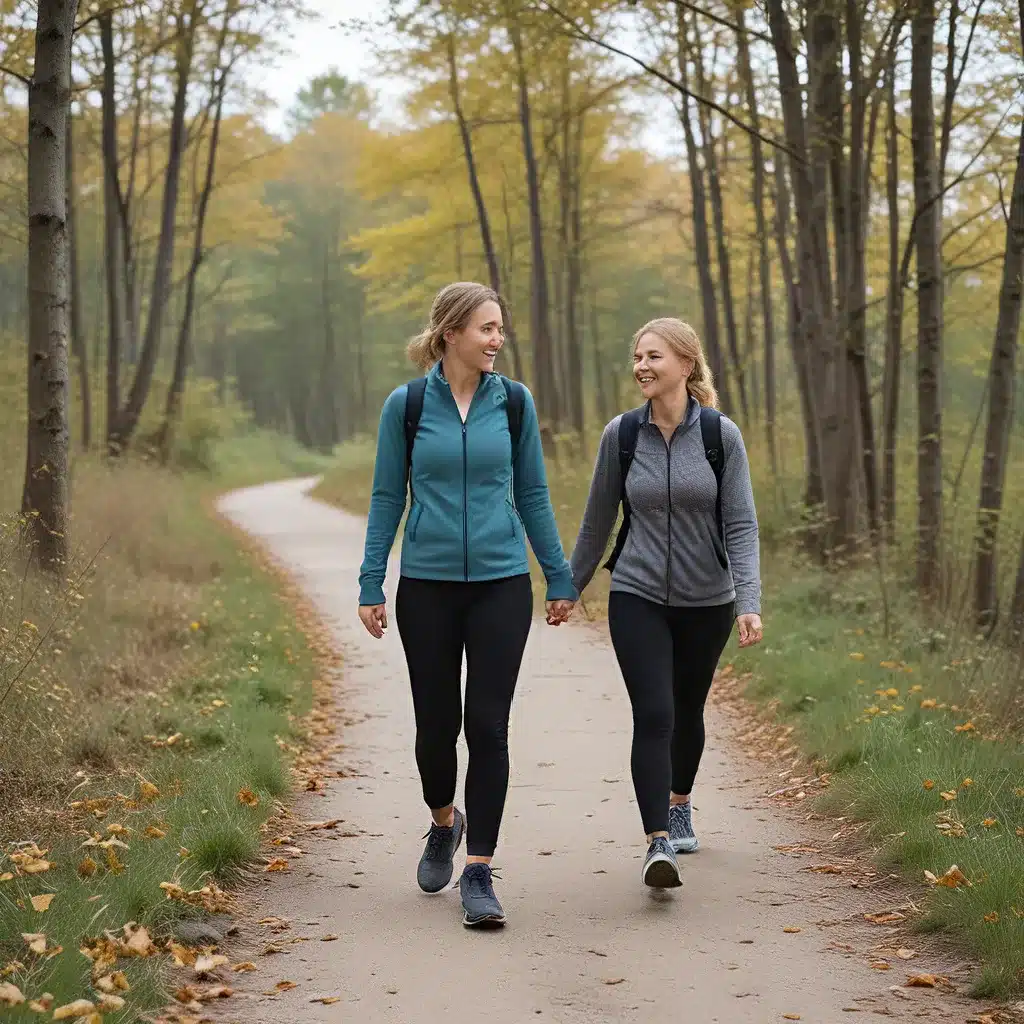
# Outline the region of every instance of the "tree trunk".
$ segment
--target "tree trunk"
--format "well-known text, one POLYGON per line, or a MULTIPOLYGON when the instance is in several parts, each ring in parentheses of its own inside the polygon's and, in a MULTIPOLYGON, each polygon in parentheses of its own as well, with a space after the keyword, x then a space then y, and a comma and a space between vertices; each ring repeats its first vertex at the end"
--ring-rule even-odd
POLYGON ((160 231, 154 268, 147 324, 138 364, 128 399, 118 415, 112 440, 112 451, 116 453, 128 444, 138 424, 149 393, 157 361, 167 305, 171 289, 181 165, 186 140, 185 123, 187 92, 193 57, 197 16, 197 0, 190 0, 186 11, 177 17, 176 62, 176 83, 169 134, 168 159, 165 174, 160 231))
POLYGON ((66 164, 67 225, 68 239, 71 352, 75 359, 78 376, 81 406, 81 445, 84 450, 90 449, 92 430, 92 398, 88 356, 84 330, 81 279, 78 251, 77 196, 74 171, 74 141, 73 118, 69 103, 67 115, 66 164))
MULTIPOLYGON (((701 294, 704 343, 710 368, 719 394, 721 409, 728 414, 732 406, 728 379, 719 336, 719 324, 715 286, 711 270, 712 260, 707 215, 707 203, 703 170, 693 129, 689 95, 683 94, 681 98, 680 116, 685 138, 693 210, 694 242, 694 255, 701 294)), ((686 40, 686 22, 682 6, 677 8, 677 56, 681 85, 688 86, 688 48, 686 40)))
MULTIPOLYGON (((797 264, 795 299, 789 306, 798 331, 799 351, 796 355, 798 374, 805 374, 801 388, 808 455, 805 501, 812 509, 825 504, 825 512, 834 516, 834 490, 826 486, 825 473, 827 454, 825 450, 821 392, 827 384, 816 351, 819 346, 829 346, 834 325, 829 314, 830 301, 826 287, 829 278, 827 257, 822 265, 822 232, 827 233, 827 223, 814 199, 815 189, 809 157, 808 132, 803 109, 801 83, 796 61, 796 49, 787 15, 781 0, 767 0, 767 12, 778 69, 785 136, 791 155, 788 162, 796 215, 796 244, 797 264)), ((779 174, 780 197, 789 193, 784 178, 779 174)))
POLYGON ((567 260, 566 306, 566 339, 569 366, 568 383, 572 425, 582 447, 585 435, 585 414, 583 388, 584 359, 579 320, 582 280, 582 257, 583 235, 582 212, 582 156, 585 114, 581 111, 576 120, 576 130, 569 153, 569 226, 567 260))
MULTIPOLYGON (((994 624, 998 606, 998 590, 996 545, 1007 466, 1008 449, 1013 422, 1016 379, 1016 359, 1021 320, 1022 284, 1024 277, 1024 123, 1022 123, 1006 233, 1006 248, 999 299, 998 316, 989 374, 989 410, 981 475, 976 546, 975 609, 979 627, 986 629, 994 624)), ((1021 32, 1024 37, 1024 0, 1020 0, 1022 23, 1021 32)))
MULTIPOLYGON (((757 237, 761 316, 763 333, 764 393, 765 428, 773 475, 777 474, 777 457, 775 428, 777 412, 777 396, 774 319, 767 219, 766 215, 765 162, 762 144, 758 134, 751 134, 750 138, 753 179, 753 200, 757 237)), ((737 4, 733 11, 737 26, 737 47, 740 75, 744 85, 750 123, 755 133, 760 132, 760 116, 742 5, 737 4)))
POLYGON ((549 317, 548 279, 545 258, 540 183, 532 133, 531 107, 522 38, 517 13, 510 11, 506 2, 508 29, 515 55, 519 116, 526 173, 531 245, 531 299, 530 303, 534 385, 541 422, 541 434, 547 452, 553 451, 553 430, 557 429, 555 399, 551 389, 556 376, 549 317))
POLYGON ((458 127, 468 174, 470 190, 474 201, 481 238, 481 242, 487 266, 490 286, 501 298, 505 339, 511 353, 515 378, 521 381, 524 377, 524 369, 511 315, 508 305, 504 299, 500 272, 491 230, 490 221, 478 175, 470 130, 461 102, 454 34, 450 34, 446 39, 449 68, 449 92, 458 127))
POLYGON ((67 171, 67 119, 70 100, 71 46, 78 0, 40 0, 37 10, 34 71, 28 92, 28 166, 27 170, 28 266, 27 454, 22 505, 35 558, 47 571, 60 572, 67 562, 69 498, 68 480, 69 422, 67 171))
POLYGON ((323 322, 324 343, 320 373, 316 440, 322 452, 329 454, 338 442, 340 434, 336 389, 337 385, 337 348, 333 304, 333 291, 331 279, 331 261, 339 244, 336 233, 331 233, 324 247, 321 281, 321 303, 323 322))
MULTIPOLYGON (((742 356, 740 351, 739 336, 732 283, 731 261, 724 220, 724 208, 716 144, 712 131, 710 114, 706 105, 698 104, 697 111, 701 134, 701 148, 708 177, 708 195, 710 202, 714 232, 726 341, 739 394, 739 408, 744 421, 749 419, 750 411, 742 356)), ((697 76, 697 87, 702 96, 710 96, 711 90, 704 71, 703 46, 696 15, 693 20, 694 40, 691 52, 697 76)))
POLYGON ((942 465, 942 375, 943 285, 941 243, 941 201, 936 160, 932 73, 935 21, 935 0, 917 0, 912 21, 911 116, 914 181, 918 315, 918 585, 923 594, 935 596, 939 584, 943 494, 942 465))
POLYGON ((165 463, 170 457, 174 431, 180 416, 191 347, 198 273, 205 257, 204 238, 206 218, 214 183, 227 74, 226 70, 221 70, 214 80, 214 110, 204 178, 198 201, 192 255, 186 278, 184 305, 177 342, 171 383, 166 397, 164 417, 157 440, 158 449, 165 463))
POLYGON ((103 73, 101 93, 102 117, 102 144, 104 175, 104 211, 107 323, 108 343, 107 347, 106 422, 108 448, 112 447, 120 408, 120 370, 123 350, 124 328, 119 277, 123 258, 120 223, 122 202, 118 172, 118 153, 115 66, 112 8, 107 7, 98 17, 103 58, 103 73))
POLYGON ((903 287, 900 267, 901 259, 899 191, 899 138, 896 115, 895 68, 891 66, 886 70, 887 92, 886 186, 888 215, 888 289, 886 311, 886 338, 883 377, 883 437, 884 455, 882 493, 882 505, 887 543, 895 543, 896 502, 896 470, 901 382, 903 298, 903 287))

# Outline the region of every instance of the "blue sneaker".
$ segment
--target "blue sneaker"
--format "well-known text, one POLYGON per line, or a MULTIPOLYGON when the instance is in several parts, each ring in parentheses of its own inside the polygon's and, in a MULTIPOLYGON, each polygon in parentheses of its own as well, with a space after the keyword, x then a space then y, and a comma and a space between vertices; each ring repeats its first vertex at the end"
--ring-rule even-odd
POLYGON ((450 827, 440 826, 433 822, 426 836, 427 842, 418 865, 417 882, 422 890, 429 893, 437 893, 446 887, 451 880, 453 873, 453 859, 465 832, 465 818, 459 810, 454 808, 454 824, 450 827))
POLYGON ((654 839, 649 848, 643 867, 642 877, 644 884, 653 888, 666 888, 677 887, 682 885, 678 863, 669 840, 662 835, 654 839))
POLYGON ((488 864, 474 863, 466 865, 459 881, 460 891, 464 913, 464 924, 468 927, 502 927, 506 920, 504 912, 494 892, 492 885, 492 871, 488 864))
POLYGON ((695 835, 692 823, 692 805, 690 801, 684 804, 671 805, 669 811, 669 829, 671 845, 675 853, 693 853, 699 849, 699 841, 695 835))

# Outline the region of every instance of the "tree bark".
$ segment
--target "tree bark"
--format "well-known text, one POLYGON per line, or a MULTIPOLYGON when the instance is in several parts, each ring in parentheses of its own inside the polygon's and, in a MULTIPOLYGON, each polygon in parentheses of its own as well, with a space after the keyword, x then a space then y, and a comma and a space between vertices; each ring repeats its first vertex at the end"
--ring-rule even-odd
MULTIPOLYGON (((692 200, 692 214, 694 230, 694 255, 701 294, 704 342, 710 367, 718 392, 722 410, 728 414, 732 407, 729 385, 719 334, 718 308, 712 271, 712 260, 707 215, 707 203, 704 175, 692 122, 689 96, 683 93, 680 103, 680 118, 684 132, 692 200)), ((677 7, 677 59, 682 86, 688 87, 688 47, 686 39, 686 22, 682 7, 677 7)))
POLYGON ((454 33, 450 33, 446 40, 449 69, 449 92, 460 136, 471 192, 476 210, 482 246, 487 266, 490 287, 501 297, 505 340, 509 347, 512 357, 514 376, 520 381, 524 379, 524 368, 511 314, 503 295, 502 282, 487 209, 479 179, 469 125, 464 113, 459 85, 454 33))
POLYGON ((774 314, 773 310, 771 270, 769 255, 769 232, 766 213, 765 161, 762 143, 760 137, 760 116, 742 5, 737 4, 734 10, 739 68, 746 94, 746 99, 751 125, 756 133, 750 136, 752 170, 753 174, 753 200, 757 238, 761 317, 763 333, 763 356, 765 428, 773 475, 777 474, 776 424, 777 410, 777 397, 774 314))
POLYGON ((551 334, 547 269, 545 259, 541 196, 538 169, 533 140, 530 98, 522 38, 517 12, 512 11, 506 1, 507 24, 515 56, 519 118, 526 171, 531 247, 531 298, 530 302, 534 384, 541 423, 541 434, 547 452, 553 451, 553 430, 557 429, 555 402, 551 389, 556 376, 551 334))
POLYGON ((896 469, 901 381, 903 300, 904 293, 901 272, 900 210, 899 205, 899 139, 896 115, 895 66, 886 69, 887 107, 886 154, 886 186, 888 217, 888 289, 886 309, 885 351, 883 377, 883 453, 882 508, 887 543, 895 543, 896 503, 896 469))
POLYGON ((580 335, 580 303, 581 299, 583 230, 582 215, 582 158, 585 113, 581 112, 576 119, 576 130, 568 153, 569 215, 566 296, 566 339, 569 369, 568 377, 570 409, 572 424, 582 447, 585 437, 585 407, 583 391, 583 377, 584 359, 582 341, 580 335))
POLYGON ((87 345, 84 333, 81 276, 78 254, 77 194, 74 171, 74 142, 73 119, 70 104, 67 114, 66 165, 67 224, 68 236, 71 351, 76 363, 79 385, 81 408, 81 445, 84 450, 90 449, 92 432, 92 398, 87 345))
POLYGON ((71 80, 71 47, 78 0, 40 0, 37 10, 34 69, 28 92, 28 166, 27 170, 28 270, 27 452, 22 505, 35 558, 45 570, 59 573, 68 561, 69 490, 68 486, 69 420, 67 172, 67 125, 71 80))
POLYGON ((136 371, 126 403, 118 414, 111 442, 111 452, 116 453, 129 443, 141 417, 152 382, 162 337, 164 317, 171 290, 181 166, 185 144, 185 122, 187 91, 192 65, 199 0, 190 0, 185 11, 177 16, 176 61, 176 81, 169 135, 168 160, 165 172, 160 231, 155 261, 146 330, 136 371))
POLYGON ((227 71, 222 69, 215 77, 213 94, 214 110, 204 178, 198 201, 192 253, 186 277, 184 304, 177 341, 172 376, 165 403, 164 417, 157 440, 157 446, 165 463, 170 457, 174 431, 180 416, 191 349, 198 274, 205 257, 204 238, 206 218, 214 183, 227 75, 227 71))
MULTIPOLYGON (((1024 123, 1022 123, 1006 233, 1006 247, 999 299, 998 316, 989 374, 989 410, 981 475, 976 546, 975 609, 979 627, 986 629, 994 625, 998 607, 997 555, 996 548, 1007 466, 1008 449, 1013 422, 1016 381, 1016 358, 1021 321, 1022 285, 1024 278, 1024 123)), ((1024 0, 1020 0, 1022 42, 1024 42, 1024 0)))
POLYGON ((917 581, 922 594, 936 596, 939 583, 943 496, 942 463, 942 375, 943 285, 941 245, 941 202, 936 157, 932 75, 936 15, 934 0, 917 0, 912 19, 911 114, 914 181, 918 307, 918 550, 917 581))

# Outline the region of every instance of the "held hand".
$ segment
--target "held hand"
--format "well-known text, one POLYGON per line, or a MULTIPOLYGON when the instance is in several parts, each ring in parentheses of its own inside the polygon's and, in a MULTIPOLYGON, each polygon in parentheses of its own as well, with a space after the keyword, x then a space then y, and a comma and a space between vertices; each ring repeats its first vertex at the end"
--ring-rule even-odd
POLYGON ((747 613, 737 617, 737 624, 739 635, 739 646, 743 648, 755 645, 761 641, 763 636, 763 627, 760 615, 753 613, 747 613))
POLYGON ((358 610, 360 619, 370 635, 378 639, 382 638, 387 627, 387 618, 386 607, 383 603, 378 605, 361 605, 358 610))
POLYGON ((569 619, 576 602, 564 599, 546 602, 546 620, 549 625, 557 626, 569 619))

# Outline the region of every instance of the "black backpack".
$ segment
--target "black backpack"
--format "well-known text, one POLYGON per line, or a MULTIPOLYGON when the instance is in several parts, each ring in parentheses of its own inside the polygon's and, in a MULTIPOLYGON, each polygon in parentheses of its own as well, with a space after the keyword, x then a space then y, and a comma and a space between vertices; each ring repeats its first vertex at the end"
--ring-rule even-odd
MULTIPOLYGON (((427 377, 423 376, 410 381, 407 386, 404 421, 406 448, 406 467, 407 479, 411 473, 411 464, 413 447, 418 426, 422 413, 427 382, 427 377)), ((511 442, 513 465, 517 456, 525 403, 525 393, 522 385, 500 374, 499 376, 506 393, 506 411, 511 442)))
MULTIPOLYGON (((636 444, 645 409, 641 407, 624 413, 621 418, 618 435, 623 520, 612 553, 605 565, 608 570, 612 571, 625 545, 630 523, 631 511, 626 492, 626 479, 635 454, 636 444)), ((724 550, 725 542, 721 495, 721 484, 725 463, 725 458, 721 428, 721 413, 714 408, 702 407, 700 411, 700 428, 706 457, 715 475, 717 487, 716 507, 715 511, 717 528, 724 550)))

